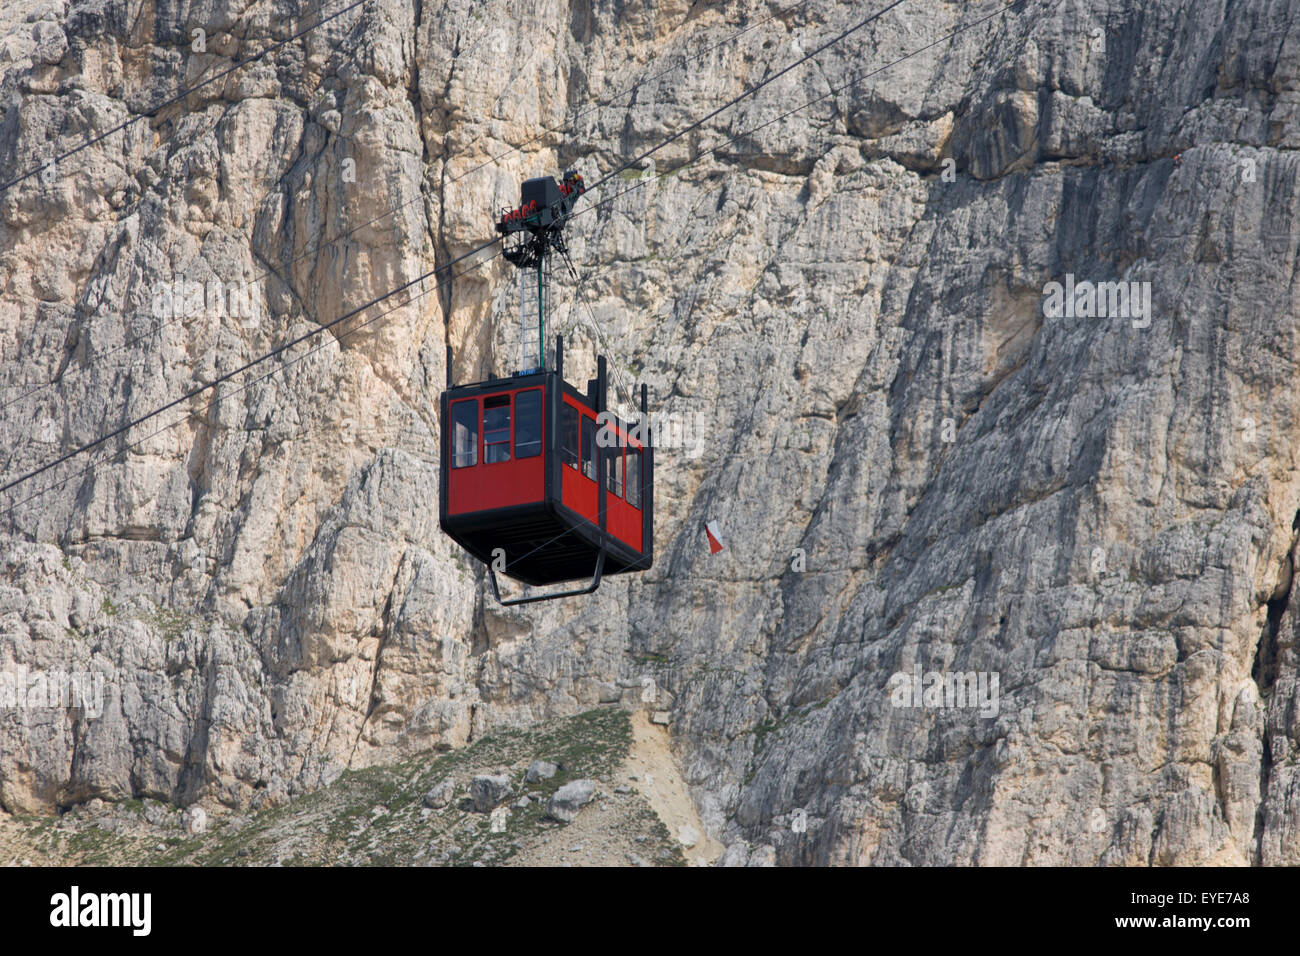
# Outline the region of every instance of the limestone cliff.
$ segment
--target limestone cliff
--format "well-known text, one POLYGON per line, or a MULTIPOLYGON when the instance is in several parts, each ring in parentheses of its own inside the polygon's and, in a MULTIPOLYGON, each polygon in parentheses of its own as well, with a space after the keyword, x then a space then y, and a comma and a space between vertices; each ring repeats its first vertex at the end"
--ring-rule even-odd
MULTIPOLYGON (((778 863, 1300 863, 1300 737, 1292 566, 1300 515, 1295 262, 1300 234, 1300 23, 1287 0, 1027 0, 1011 5, 910 0, 585 199, 572 250, 583 281, 560 276, 556 294, 574 382, 606 351, 621 389, 648 382, 656 409, 705 426, 699 444, 659 454, 655 569, 584 599, 503 612, 474 565, 437 528, 436 402, 449 343, 461 382, 514 368, 517 288, 500 258, 418 286, 4 495, 0 517, 0 670, 102 674, 104 710, 0 707, 0 805, 12 814, 136 796, 241 810, 280 803, 359 768, 621 700, 652 677, 703 823, 737 861, 774 852, 778 863), (996 708, 900 706, 892 675, 996 675, 996 708), (1135 293, 1125 307, 1052 309, 1049 289, 1122 282, 1135 293), (727 550, 710 556, 702 521, 725 528, 727 550)), ((0 439, 7 482, 475 248, 526 177, 575 167, 592 182, 866 16, 881 3, 372 0, 0 193, 0 439)), ((0 8, 0 181, 37 167, 347 5, 279 0, 15 0, 0 8)))

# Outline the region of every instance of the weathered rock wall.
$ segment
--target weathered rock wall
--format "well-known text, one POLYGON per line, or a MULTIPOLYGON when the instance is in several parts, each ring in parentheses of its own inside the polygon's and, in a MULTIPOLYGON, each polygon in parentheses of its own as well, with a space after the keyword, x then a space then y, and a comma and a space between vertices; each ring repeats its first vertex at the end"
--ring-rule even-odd
MULTIPOLYGON (((945 40, 997 6, 912 0, 654 156, 655 176, 617 176, 574 224, 581 308, 563 276, 556 292, 574 382, 608 351, 620 387, 647 381, 659 409, 705 425, 699 444, 658 455, 656 568, 586 600, 503 612, 488 598, 481 572, 437 530, 436 400, 450 343, 459 381, 513 369, 516 285, 499 257, 444 284, 421 284, 4 496, 0 543, 0 670, 93 671, 107 681, 102 715, 52 707, 0 709, 0 804, 11 813, 132 795, 240 806, 281 801, 355 767, 619 699, 653 676, 698 806, 714 836, 785 863, 1300 863, 1293 555, 1300 499, 1296 468, 1297 71, 1300 41, 1293 4, 1031 0, 945 40), (996 709, 895 706, 891 674, 996 674, 996 709), (1045 305, 1048 282, 1149 282, 1150 315, 1054 316, 1045 305), (729 547, 710 557, 701 524, 719 520, 729 547)), ((0 194, 0 429, 7 477, 21 474, 475 248, 525 176, 576 166, 591 182, 879 8, 822 2, 725 5, 373 1, 0 194), (222 283, 224 306, 156 315, 175 279, 222 283)), ((0 171, 20 173, 319 19, 316 4, 25 0, 0 11, 0 171)))

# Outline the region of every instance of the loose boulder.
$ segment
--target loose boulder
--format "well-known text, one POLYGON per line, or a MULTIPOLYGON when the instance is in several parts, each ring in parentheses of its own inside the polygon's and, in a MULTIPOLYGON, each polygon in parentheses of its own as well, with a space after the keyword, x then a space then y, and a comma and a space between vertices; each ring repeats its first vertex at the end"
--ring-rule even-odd
POLYGON ((422 802, 425 807, 433 809, 441 809, 450 805, 454 796, 455 786, 451 781, 444 781, 427 792, 424 796, 422 802))
POLYGON ((553 763, 541 760, 535 760, 531 762, 525 776, 525 781, 530 784, 535 784, 543 780, 553 778, 557 770, 557 765, 553 763))
POLYGON ((548 803, 546 816, 565 823, 571 823, 578 815, 582 808, 592 801, 595 794, 595 782, 587 779, 580 779, 566 784, 553 795, 548 803))
POLYGON ((502 775, 479 775, 474 777, 471 786, 471 797, 475 809, 479 812, 489 812, 507 799, 512 794, 512 787, 508 776, 502 775))

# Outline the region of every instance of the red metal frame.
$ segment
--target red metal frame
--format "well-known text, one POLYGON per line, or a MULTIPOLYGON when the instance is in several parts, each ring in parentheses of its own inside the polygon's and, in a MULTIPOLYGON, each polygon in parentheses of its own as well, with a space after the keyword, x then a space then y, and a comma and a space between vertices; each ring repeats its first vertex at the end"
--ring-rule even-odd
MULTIPOLYGON (((597 374, 583 394, 563 380, 562 341, 557 338, 555 369, 459 386, 449 383, 440 400, 441 449, 440 526, 478 560, 491 567, 494 586, 497 571, 533 587, 589 578, 588 591, 598 587, 600 576, 646 570, 653 565, 654 451, 647 427, 647 389, 641 388, 641 419, 635 427, 606 412, 606 362, 597 356, 597 374), (483 403, 505 395, 511 396, 511 460, 485 465, 485 435, 482 427, 483 403), (609 456, 626 456, 626 445, 641 446, 642 505, 639 511, 608 487, 606 476, 609 456), (543 409, 540 430, 541 455, 521 460, 513 454, 519 435, 518 395, 537 389, 543 409), (565 416, 571 412, 591 429, 596 481, 566 465, 565 416), (467 401, 474 411, 476 464, 454 469, 454 409, 467 401), (601 449, 595 437, 602 419, 625 445, 601 449)), ((588 592, 565 591, 502 601, 513 603, 588 592)), ((581 428, 577 445, 581 459, 581 428)))
POLYGON ((545 495, 546 425, 544 388, 539 384, 507 389, 453 401, 452 409, 466 401, 476 406, 477 456, 475 465, 449 469, 447 514, 462 514, 543 501, 545 495), (486 436, 483 424, 484 404, 486 400, 499 395, 510 395, 510 460, 490 463, 486 462, 486 436), (537 455, 526 458, 516 458, 517 396, 532 389, 541 394, 541 444, 537 455))
MULTIPOLYGON (((587 477, 581 470, 581 458, 577 467, 562 464, 560 469, 561 475, 561 503, 581 516, 594 523, 599 522, 598 507, 598 486, 596 481, 587 477)), ((581 422, 584 417, 594 423, 596 419, 595 412, 565 393, 562 397, 563 404, 576 410, 579 415, 579 444, 581 444, 581 422)))
MULTIPOLYGON (((606 481, 606 465, 601 464, 614 454, 623 462, 623 487, 621 495, 606 486, 606 531, 637 551, 642 552, 644 492, 641 506, 634 506, 626 501, 627 476, 626 447, 641 449, 641 444, 630 436, 627 430, 611 423, 609 427, 616 433, 619 444, 613 448, 597 448, 596 479, 588 478, 581 469, 581 456, 576 466, 561 463, 562 504, 594 523, 598 522, 599 481, 606 481)), ((598 416, 593 410, 566 394, 562 397, 564 404, 577 411, 581 419, 589 420, 599 434, 598 416)))

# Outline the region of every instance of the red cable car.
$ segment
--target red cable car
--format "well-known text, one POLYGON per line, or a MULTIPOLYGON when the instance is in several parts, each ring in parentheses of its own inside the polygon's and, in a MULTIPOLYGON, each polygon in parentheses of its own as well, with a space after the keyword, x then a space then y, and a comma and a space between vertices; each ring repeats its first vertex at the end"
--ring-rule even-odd
MULTIPOLYGON (((607 374, 604 356, 598 357, 597 375, 582 393, 563 378, 563 339, 556 337, 555 369, 546 370, 539 347, 538 367, 509 377, 459 386, 452 384, 452 350, 447 350, 448 383, 440 401, 441 448, 440 523, 443 531, 488 567, 494 595, 501 604, 510 605, 594 592, 604 575, 649 569, 653 559, 653 456, 645 387, 640 391, 640 422, 631 425, 607 410, 607 374), (531 587, 589 578, 587 587, 502 601, 496 577, 497 570, 531 587)), ((502 216, 503 232, 530 230, 529 248, 508 259, 522 268, 537 266, 539 336, 545 292, 545 255, 548 247, 563 249, 558 234, 582 186, 563 190, 549 177, 524 183, 521 207, 502 216)), ((570 172, 564 183, 570 186, 576 175, 570 172)))

